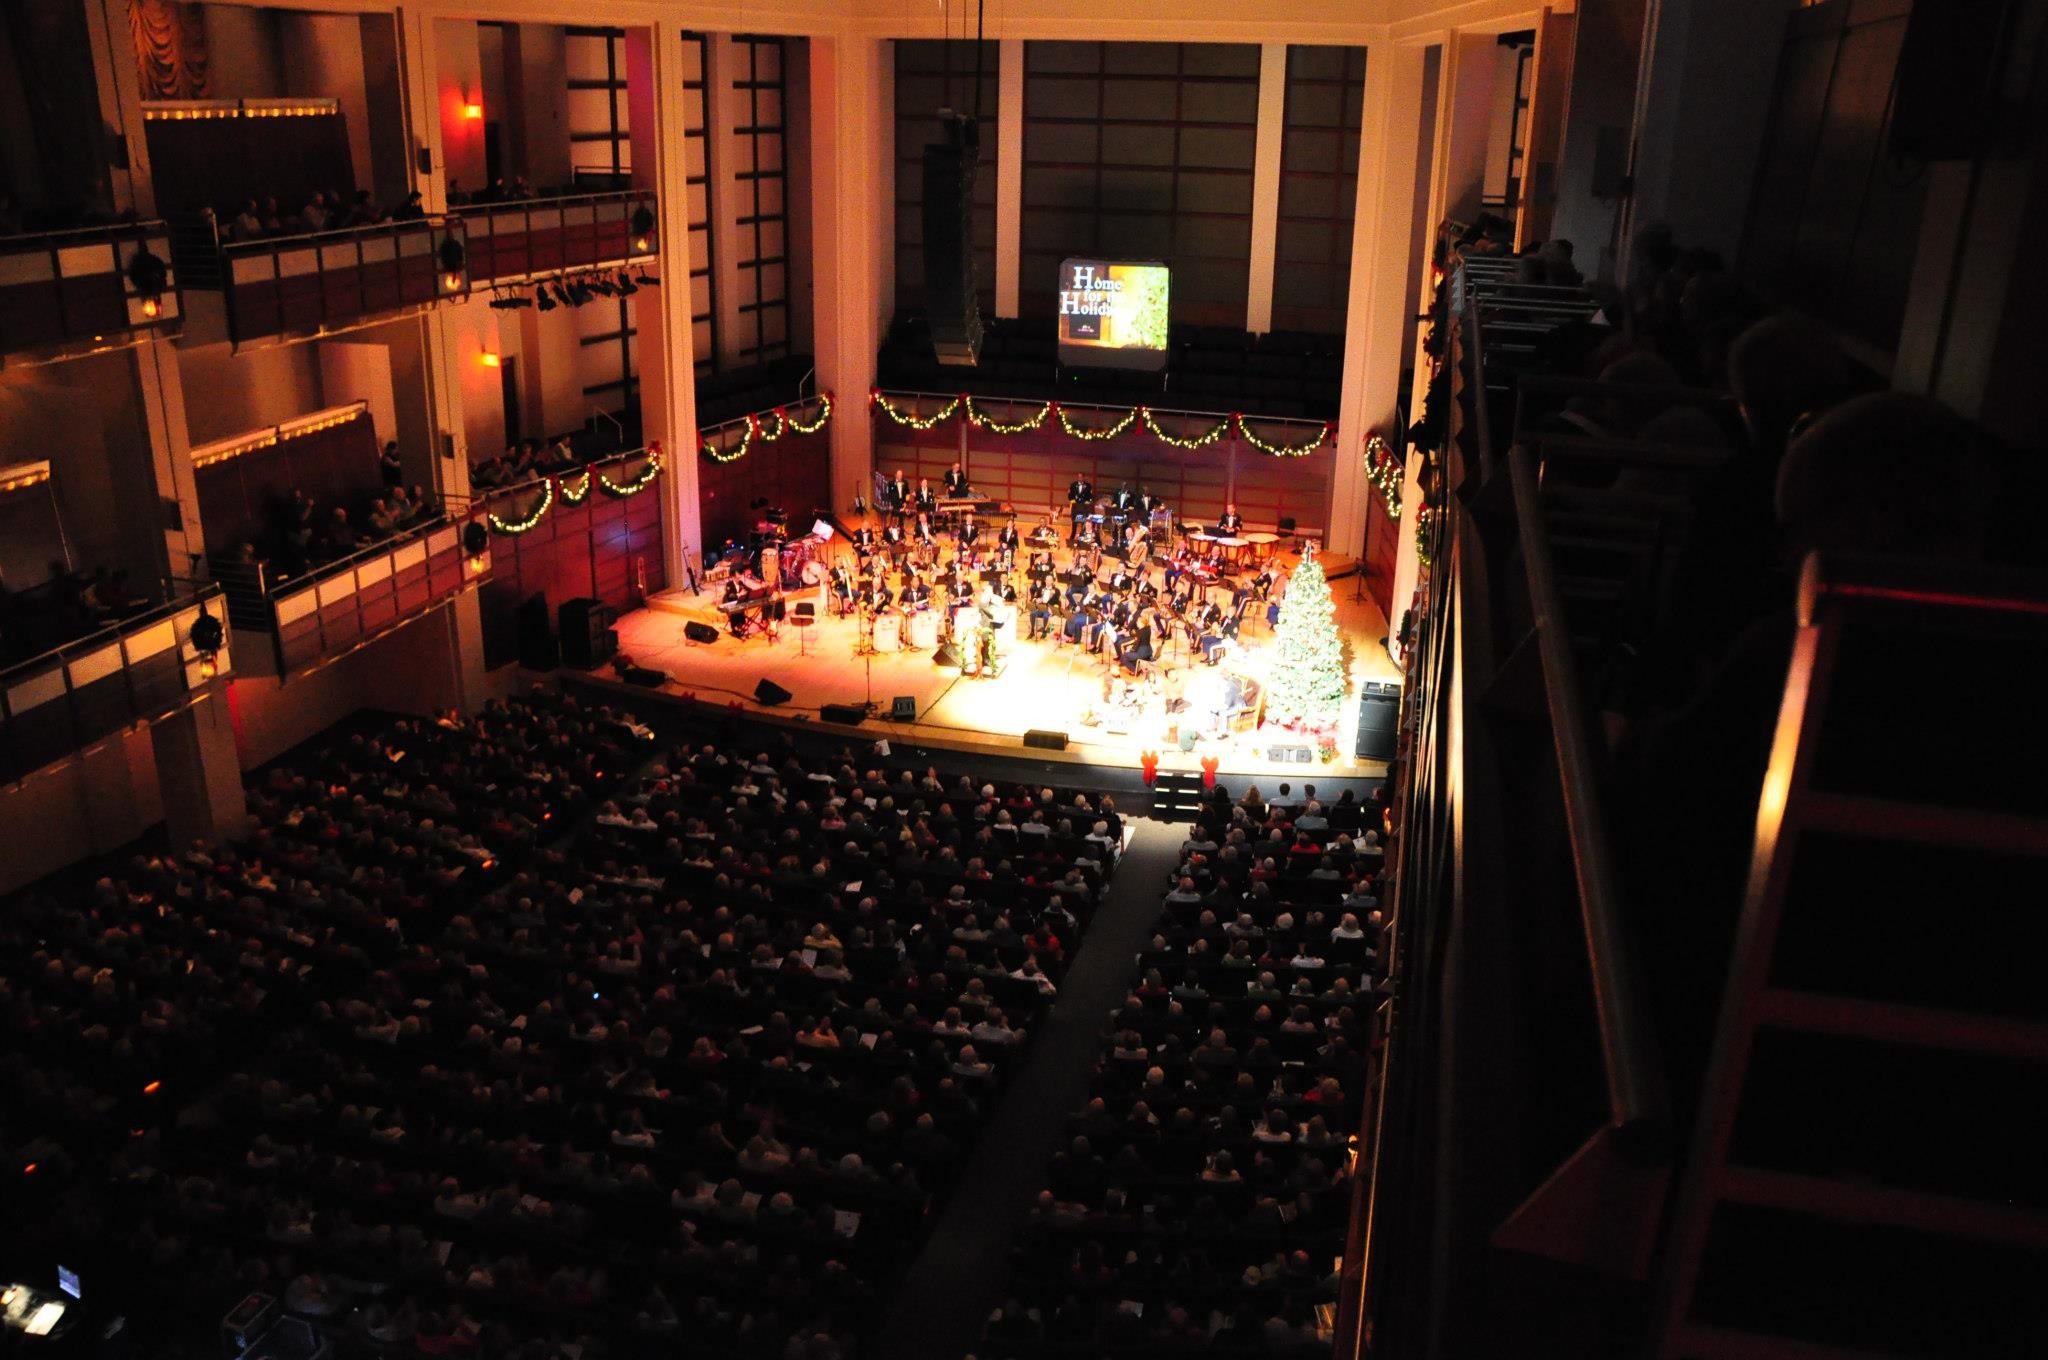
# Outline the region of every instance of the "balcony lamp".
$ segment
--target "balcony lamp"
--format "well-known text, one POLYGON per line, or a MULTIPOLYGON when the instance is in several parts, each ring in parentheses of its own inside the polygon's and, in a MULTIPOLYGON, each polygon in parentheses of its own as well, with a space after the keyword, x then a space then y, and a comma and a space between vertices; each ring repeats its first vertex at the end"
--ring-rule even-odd
POLYGON ((491 351, 483 351, 480 356, 480 363, 487 368, 500 368, 502 362, 499 354, 491 351))
POLYGON ((463 116, 469 120, 482 120, 484 113, 483 106, 477 102, 465 102, 463 106, 463 116))

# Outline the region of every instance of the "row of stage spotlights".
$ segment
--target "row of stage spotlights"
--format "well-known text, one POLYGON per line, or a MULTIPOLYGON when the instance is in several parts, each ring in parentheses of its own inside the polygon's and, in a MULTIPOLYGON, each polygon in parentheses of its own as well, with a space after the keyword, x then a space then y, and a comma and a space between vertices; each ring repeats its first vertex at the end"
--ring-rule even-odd
POLYGON ((660 280, 648 274, 644 266, 632 271, 625 268, 566 276, 534 285, 532 298, 526 297, 522 291, 496 290, 488 305, 495 309, 515 309, 537 306, 542 311, 552 310, 559 305, 579 306, 599 298, 618 298, 634 295, 642 286, 657 285, 660 280))

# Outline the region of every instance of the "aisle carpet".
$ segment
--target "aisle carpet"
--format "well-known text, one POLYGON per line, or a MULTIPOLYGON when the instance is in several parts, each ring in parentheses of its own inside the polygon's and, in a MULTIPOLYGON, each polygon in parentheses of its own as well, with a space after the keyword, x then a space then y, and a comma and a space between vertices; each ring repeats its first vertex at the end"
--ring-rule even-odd
POLYGON ((1085 1101, 1107 1018, 1128 990, 1135 958, 1158 915, 1168 874, 1177 863, 1186 828, 1148 819, 1130 819, 1132 837, 1053 1008, 1041 1023, 1029 1055, 976 1149, 957 1190, 904 1283, 883 1335, 880 1354, 887 1360, 953 1360, 975 1349, 982 1323, 1003 1295, 1010 1243, 1042 1184, 1050 1157, 1064 1141, 1066 1121, 1085 1101))

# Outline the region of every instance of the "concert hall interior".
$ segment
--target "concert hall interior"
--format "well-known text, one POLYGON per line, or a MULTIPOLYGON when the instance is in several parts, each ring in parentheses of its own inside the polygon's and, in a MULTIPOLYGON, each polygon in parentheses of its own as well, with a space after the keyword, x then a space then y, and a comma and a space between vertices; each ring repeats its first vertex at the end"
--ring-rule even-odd
POLYGON ((1130 1360, 1157 1355, 1852 1360, 2040 1355, 2048 1329, 2048 1074, 2044 920, 2048 639, 2048 0, 501 0, 21 0, 0 6, 0 1354, 518 1360, 1130 1360))

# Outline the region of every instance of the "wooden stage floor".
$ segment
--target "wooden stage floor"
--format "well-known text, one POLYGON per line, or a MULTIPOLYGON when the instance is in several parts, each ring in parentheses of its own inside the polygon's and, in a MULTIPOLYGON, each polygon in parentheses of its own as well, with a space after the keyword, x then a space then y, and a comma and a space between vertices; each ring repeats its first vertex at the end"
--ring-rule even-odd
MULTIPOLYGON (((1199 771, 1203 756, 1218 756, 1220 773, 1265 778, 1381 775, 1386 765, 1354 758, 1360 681, 1395 678, 1398 673, 1380 641, 1385 629, 1378 610, 1346 577, 1330 585, 1351 678, 1333 762, 1283 763, 1269 758, 1273 742, 1301 745, 1286 732, 1268 729, 1200 742, 1190 754, 1170 742, 1163 704, 1153 699, 1122 732, 1086 720, 1100 708, 1105 667, 1073 647, 1019 638, 1008 651, 1002 673, 994 678, 963 677, 934 665, 931 652, 897 651, 860 656, 858 623, 829 616, 820 591, 789 592, 790 609, 807 598, 817 604, 819 618, 805 630, 785 623, 777 640, 762 635, 738 641, 725 631, 714 593, 673 592, 617 621, 621 654, 670 676, 662 691, 723 705, 737 701, 754 713, 816 723, 823 705, 874 702, 871 719, 845 731, 965 750, 994 749, 1016 755, 1027 729, 1063 730, 1070 737, 1066 758, 1095 765, 1138 767, 1144 750, 1160 751, 1162 770, 1199 771), (792 692, 790 702, 769 707, 754 700, 755 684, 764 677, 792 692), (917 718, 908 724, 887 719, 896 696, 914 698, 917 718), (719 627, 715 643, 690 642, 683 627, 693 620, 719 627)), ((1266 682, 1272 641, 1261 621, 1226 665, 1266 682)), ((1198 661, 1184 673, 1195 683, 1210 671, 1198 661)), ((1031 756, 1058 760, 1058 753, 1032 749, 1031 756)), ((1168 664, 1184 668, 1186 659, 1169 656, 1168 664)))

